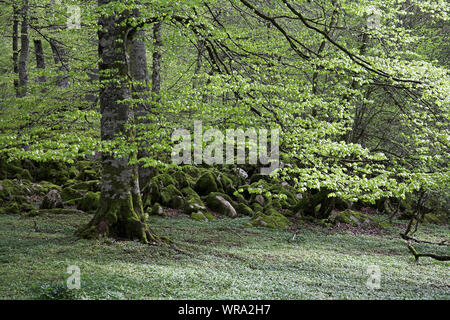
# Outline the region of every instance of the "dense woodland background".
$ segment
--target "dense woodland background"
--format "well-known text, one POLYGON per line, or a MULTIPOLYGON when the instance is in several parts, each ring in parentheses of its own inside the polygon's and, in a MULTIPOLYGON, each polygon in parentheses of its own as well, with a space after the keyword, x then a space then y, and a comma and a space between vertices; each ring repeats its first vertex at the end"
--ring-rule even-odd
MULTIPOLYGON (((78 239, 129 239, 184 251, 176 237, 153 220, 160 215, 166 218, 165 226, 178 226, 167 218, 186 215, 196 221, 223 223, 221 218, 245 218, 245 228, 266 227, 292 232, 292 240, 308 226, 330 229, 341 227, 353 230, 358 235, 396 228, 392 234, 403 242, 403 256, 428 257, 440 261, 448 261, 448 222, 450 202, 449 142, 449 71, 450 41, 449 2, 442 0, 272 0, 100 1, 0 0, 0 215, 32 219, 55 215, 84 216, 69 234, 78 239), (228 165, 174 165, 171 160, 172 132, 179 127, 194 131, 194 121, 202 121, 203 128, 234 129, 280 129, 281 168, 269 176, 259 174, 262 164, 228 165), (424 235, 417 230, 430 224, 439 226, 424 235), (78 28, 76 11, 81 12, 78 28)), ((36 220, 32 220, 35 232, 40 232, 36 220)))

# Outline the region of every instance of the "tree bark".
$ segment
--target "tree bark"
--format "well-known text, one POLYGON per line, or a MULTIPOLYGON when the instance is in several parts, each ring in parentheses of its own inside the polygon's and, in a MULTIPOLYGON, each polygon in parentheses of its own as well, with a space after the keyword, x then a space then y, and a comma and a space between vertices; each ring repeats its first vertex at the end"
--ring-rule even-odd
POLYGON ((28 24, 29 5, 28 0, 24 0, 21 12, 22 17, 21 28, 21 46, 19 58, 18 63, 18 72, 19 76, 18 87, 18 97, 24 97, 27 95, 28 87, 28 67, 29 47, 28 24))
POLYGON ((17 75, 18 77, 18 58, 19 54, 18 43, 18 38, 19 16, 19 11, 16 5, 14 5, 13 10, 13 31, 12 38, 13 60, 13 71, 15 75, 14 80, 14 86, 17 97, 19 95, 18 90, 18 84, 19 86, 17 75))
MULTIPOLYGON (((111 237, 138 240, 144 243, 158 242, 159 238, 153 234, 145 222, 139 187, 137 166, 129 164, 130 158, 114 158, 108 153, 102 153, 102 181, 100 207, 89 224, 78 231, 79 235, 86 238, 111 237)), ((101 15, 98 22, 100 29, 98 33, 99 39, 98 49, 100 61, 99 65, 100 83, 102 84, 100 94, 101 128, 101 139, 106 142, 114 140, 117 134, 123 134, 133 140, 133 132, 125 129, 126 125, 131 124, 134 120, 133 110, 129 102, 125 102, 130 98, 128 75, 129 68, 126 55, 126 36, 130 26, 120 24, 125 21, 126 15, 114 13, 107 16, 101 15)), ((115 2, 110 0, 98 0, 99 7, 115 2)))
MULTIPOLYGON (((45 70, 45 58, 41 39, 36 39, 38 40, 34 40, 34 48, 35 52, 36 64, 37 69, 45 70)), ((42 75, 38 77, 38 82, 42 83, 46 82, 46 76, 42 75)))

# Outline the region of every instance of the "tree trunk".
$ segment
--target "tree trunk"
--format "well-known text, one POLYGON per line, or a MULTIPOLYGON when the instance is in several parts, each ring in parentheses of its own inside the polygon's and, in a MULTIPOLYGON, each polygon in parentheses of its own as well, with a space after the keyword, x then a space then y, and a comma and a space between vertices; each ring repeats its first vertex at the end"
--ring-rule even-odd
MULTIPOLYGON (((39 39, 35 40, 34 39, 34 44, 36 63, 37 69, 44 70, 45 68, 45 58, 42 45, 42 41, 39 39)), ((42 75, 38 77, 38 82, 42 83, 46 82, 46 76, 42 75)))
POLYGON ((17 75, 18 77, 18 58, 19 54, 18 43, 18 36, 19 16, 19 12, 18 8, 14 4, 13 11, 13 32, 12 37, 13 59, 13 71, 15 76, 14 79, 14 87, 16 92, 16 96, 20 95, 19 94, 18 91, 18 84, 19 86, 17 75))
MULTIPOLYGON (((89 224, 78 231, 79 235, 86 238, 111 237, 138 240, 144 243, 157 242, 158 238, 151 232, 145 221, 139 187, 137 166, 129 164, 129 158, 114 158, 108 153, 102 153, 102 181, 100 207, 89 224)), ((129 82, 127 78, 128 74, 128 64, 126 56, 126 45, 122 41, 127 33, 128 26, 120 26, 124 19, 124 14, 112 14, 107 16, 101 15, 99 19, 99 44, 98 49, 100 61, 99 66, 100 82, 102 86, 100 93, 101 129, 101 141, 113 141, 117 134, 125 134, 128 138, 133 139, 133 132, 126 130, 125 126, 132 123, 134 116, 130 103, 123 102, 130 98, 129 82)), ((99 8, 116 1, 107 0, 98 0, 99 8)))
POLYGON ((25 97, 27 93, 28 89, 28 65, 29 47, 28 24, 28 15, 29 7, 28 0, 23 0, 22 12, 21 35, 21 46, 18 64, 18 72, 19 76, 18 89, 18 97, 25 97))

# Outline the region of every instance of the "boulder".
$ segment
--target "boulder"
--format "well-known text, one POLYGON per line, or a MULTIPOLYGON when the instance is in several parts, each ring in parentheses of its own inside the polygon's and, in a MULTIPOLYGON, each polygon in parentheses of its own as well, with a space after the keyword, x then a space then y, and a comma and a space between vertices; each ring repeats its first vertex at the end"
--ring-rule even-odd
POLYGON ((231 203, 231 199, 225 195, 218 193, 210 193, 207 197, 206 199, 206 203, 209 208, 214 211, 232 218, 237 217, 237 213, 235 209, 232 205, 231 203))
POLYGON ((58 190, 54 189, 48 192, 48 193, 44 198, 40 206, 40 209, 48 209, 63 208, 63 205, 62 198, 58 190))

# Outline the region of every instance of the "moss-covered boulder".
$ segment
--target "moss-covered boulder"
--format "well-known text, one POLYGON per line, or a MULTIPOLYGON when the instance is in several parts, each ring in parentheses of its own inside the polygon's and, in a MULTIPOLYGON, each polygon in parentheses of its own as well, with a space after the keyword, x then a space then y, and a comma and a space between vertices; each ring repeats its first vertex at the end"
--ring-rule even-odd
POLYGON ((231 198, 226 195, 218 193, 213 192, 208 195, 206 199, 206 205, 212 210, 216 212, 227 216, 232 218, 237 217, 237 213, 235 209, 231 203, 232 202, 231 198))
POLYGON ((91 180, 87 181, 77 182, 69 186, 75 190, 87 192, 88 191, 95 192, 99 192, 101 189, 101 184, 99 180, 91 180))
POLYGON ((244 216, 253 216, 254 214, 253 210, 248 206, 242 202, 238 204, 236 208, 237 213, 244 216))
POLYGON ((59 186, 51 182, 47 181, 40 181, 40 182, 32 184, 32 188, 33 192, 34 193, 38 195, 44 196, 51 190, 58 190, 60 193, 62 190, 63 189, 59 186))
POLYGON ((172 184, 160 190, 162 191, 160 193, 161 204, 168 207, 175 209, 183 209, 185 204, 183 194, 172 184))
POLYGON ((327 220, 332 224, 341 223, 348 224, 354 226, 367 226, 374 225, 378 226, 377 222, 371 217, 361 212, 349 210, 338 212, 333 212, 327 220))
POLYGON ((92 213, 96 211, 99 207, 100 201, 100 192, 87 192, 82 198, 77 201, 76 200, 77 209, 81 210, 85 212, 92 213))
POLYGON ((274 209, 270 209, 263 212, 256 212, 250 222, 252 226, 261 226, 276 229, 283 229, 292 224, 291 223, 288 218, 287 218, 282 214, 274 209))
POLYGON ((211 172, 207 172, 201 176, 196 183, 194 187, 195 191, 199 194, 202 195, 206 195, 212 192, 216 192, 219 191, 215 178, 211 172))
POLYGON ((48 192, 48 193, 44 198, 40 206, 40 209, 46 209, 63 208, 63 205, 62 198, 58 190, 54 189, 48 192))
POLYGON ((69 201, 75 199, 83 198, 84 194, 82 191, 74 189, 71 187, 65 187, 61 192, 61 196, 64 202, 69 201))
POLYGON ((159 203, 155 203, 151 208, 150 213, 152 215, 164 217, 167 215, 163 208, 159 203))
POLYGON ((199 221, 208 221, 217 219, 213 216, 213 215, 208 212, 193 212, 190 217, 191 217, 192 220, 199 221))

